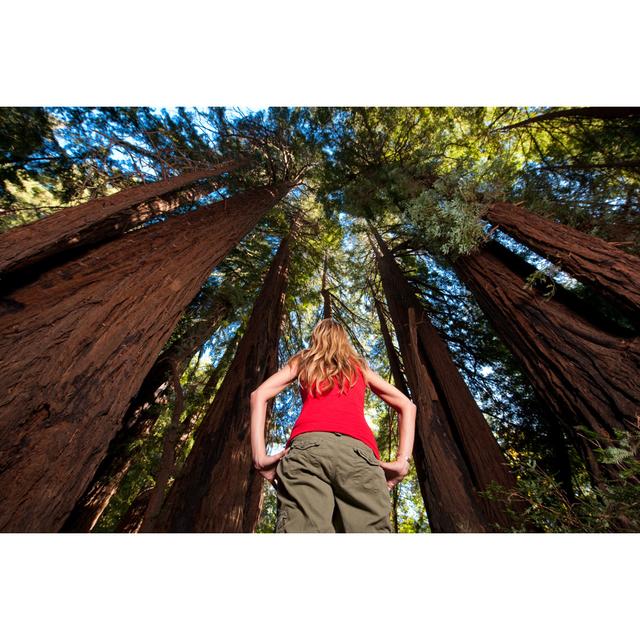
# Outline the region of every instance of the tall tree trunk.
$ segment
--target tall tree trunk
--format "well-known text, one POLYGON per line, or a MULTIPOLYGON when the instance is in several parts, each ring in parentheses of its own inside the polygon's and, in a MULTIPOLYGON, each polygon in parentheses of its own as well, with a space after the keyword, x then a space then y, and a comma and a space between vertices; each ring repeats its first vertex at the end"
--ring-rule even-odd
MULTIPOLYGON (((164 384, 163 391, 159 393, 153 403, 134 415, 130 422, 123 420, 124 425, 110 443, 107 455, 98 468, 88 488, 77 503, 61 529, 61 532, 90 532, 96 524, 123 480, 143 445, 145 439, 154 428, 164 402, 164 384)), ((214 393, 220 374, 228 368, 228 364, 234 352, 238 335, 234 335, 218 364, 205 385, 201 394, 205 402, 214 393)), ((180 431, 186 433, 192 430, 202 410, 187 415, 183 421, 180 431)))
POLYGON ((157 215, 169 212, 181 205, 212 192, 212 187, 208 185, 195 185, 185 192, 179 192, 182 188, 199 180, 216 176, 244 164, 237 161, 227 161, 204 170, 192 171, 170 178, 132 187, 108 196, 94 199, 78 206, 62 209, 43 219, 9 230, 0 236, 0 273, 4 274, 27 267, 59 253, 123 234, 128 230, 157 215))
POLYGON ((604 472, 591 449, 575 430, 576 425, 585 425, 598 434, 602 446, 615 442, 614 427, 628 429, 637 423, 640 401, 640 345, 638 339, 624 339, 590 323, 554 296, 546 300, 536 291, 524 287, 526 277, 535 270, 521 258, 495 241, 489 241, 479 252, 457 259, 454 266, 458 275, 471 291, 498 335, 520 362, 542 404, 556 421, 561 421, 573 436, 574 443, 585 459, 593 481, 599 483, 604 472))
MULTIPOLYGON (((282 240, 254 306, 230 369, 196 432, 193 447, 180 473, 169 490, 162 510, 155 524, 155 530, 161 532, 253 532, 259 518, 263 484, 263 477, 253 468, 250 438, 250 393, 277 370, 277 358, 290 260, 290 235, 282 240)), ((267 413, 267 424, 271 407, 270 401, 267 413)))
POLYGON ((151 432, 156 422, 159 411, 159 405, 155 415, 148 414, 144 420, 139 420, 136 424, 136 430, 120 430, 109 446, 106 456, 98 467, 89 486, 82 495, 61 527, 59 532, 66 533, 86 533, 91 532, 108 506, 130 469, 141 449, 144 441, 151 432))
POLYGON ((140 531, 145 532, 153 531, 156 520, 163 502, 167 485, 175 469, 176 453, 176 447, 185 425, 179 421, 185 406, 184 393, 180 381, 180 374, 176 363, 172 361, 172 384, 175 396, 173 412, 171 423, 167 429, 163 439, 163 448, 158 470, 156 474, 156 481, 147 506, 140 531))
POLYGON ((134 423, 145 418, 145 412, 163 397, 168 389, 171 375, 171 363, 176 363, 180 376, 195 354, 212 335, 231 311, 231 304, 229 300, 213 292, 206 303, 207 308, 202 318, 190 325, 184 335, 161 353, 156 360, 143 382, 138 392, 129 404, 123 420, 123 429, 131 428, 134 423))
POLYGON ((521 207, 508 203, 497 203, 490 205, 484 217, 493 224, 498 226, 508 234, 550 260, 572 275, 637 320, 640 315, 640 258, 620 250, 611 243, 568 226, 541 217, 521 207))
POLYGON ((0 531, 57 531, 90 482, 122 420, 126 408, 185 309, 212 270, 255 225, 294 185, 288 183, 252 190, 181 216, 143 228, 92 250, 81 259, 44 273, 39 279, 14 292, 0 318, 0 353, 4 355, 0 370, 0 460, 0 531))
MULTIPOLYGON (((375 305, 384 342, 388 357, 391 372, 395 386, 407 396, 411 398, 411 393, 407 386, 401 363, 389 330, 382 305, 382 304, 371 287, 371 294, 375 305)), ((413 456, 418 482, 425 507, 428 513, 429 511, 428 500, 429 496, 427 491, 428 475, 426 465, 426 455, 420 438, 414 438, 413 456)))
POLYGON ((380 250, 376 255, 380 274, 402 354, 412 398, 417 407, 416 434, 425 454, 426 485, 424 489, 431 527, 434 532, 491 531, 496 526, 508 528, 512 523, 506 509, 498 502, 479 496, 476 491, 487 489, 490 483, 495 482, 507 489, 513 488, 515 483, 504 457, 488 425, 450 356, 448 349, 429 320, 422 305, 377 230, 371 227, 380 250))

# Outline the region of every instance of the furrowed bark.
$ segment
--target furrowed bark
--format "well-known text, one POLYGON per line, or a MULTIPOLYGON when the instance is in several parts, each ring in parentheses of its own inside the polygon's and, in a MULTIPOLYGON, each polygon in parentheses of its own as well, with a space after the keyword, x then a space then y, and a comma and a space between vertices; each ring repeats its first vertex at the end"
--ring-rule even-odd
POLYGON ((446 346, 429 320, 422 305, 377 230, 371 227, 381 253, 377 258, 379 270, 402 355, 412 399, 417 406, 416 433, 425 455, 426 485, 423 492, 427 495, 426 505, 430 508, 429 521, 434 532, 491 531, 498 527, 510 527, 511 520, 502 504, 477 495, 477 491, 487 489, 490 483, 495 482, 509 490, 516 485, 507 463, 486 421, 451 358, 446 346))
POLYGON ((640 258, 619 249, 609 242, 567 226, 541 217, 521 207, 508 203, 497 203, 490 205, 484 217, 491 223, 498 226, 509 235, 556 264, 565 271, 589 286, 595 291, 635 319, 640 318, 640 258))
POLYGON ((595 326, 554 296, 547 300, 539 292, 524 287, 526 276, 536 270, 521 258, 495 241, 489 241, 479 252, 456 259, 454 267, 458 275, 471 291, 498 335, 519 361, 545 409, 553 419, 565 425, 586 462, 593 482, 599 483, 610 468, 599 465, 593 452, 576 430, 576 425, 585 425, 597 433, 602 446, 615 443, 614 428, 631 429, 637 424, 640 402, 640 344, 637 337, 625 339, 595 326))
MULTIPOLYGON (((263 478, 253 466, 250 436, 250 393, 277 370, 277 356, 288 276, 290 251, 290 237, 286 236, 281 243, 260 293, 254 304, 245 332, 240 341, 232 364, 196 433, 193 447, 179 475, 170 488, 154 529, 159 532, 253 532, 259 518, 263 484, 263 478)), ((268 406, 266 424, 268 424, 271 407, 271 401, 268 406)))
POLYGON ((40 220, 9 230, 0 236, 0 273, 3 277, 10 272, 25 268, 65 251, 121 235, 130 229, 158 215, 169 212, 186 203, 197 199, 212 192, 213 187, 209 185, 194 185, 183 193, 179 190, 199 180, 216 176, 245 164, 246 161, 228 161, 203 170, 194 171, 170 178, 132 187, 111 195, 95 199, 77 206, 62 209, 40 220))
MULTIPOLYGON (((403 392, 406 396, 411 397, 411 393, 406 383, 406 379, 403 373, 401 363, 393 342, 384 314, 381 303, 372 291, 372 295, 379 320, 381 331, 386 349, 395 386, 403 392)), ((414 438, 413 456, 418 482, 426 511, 429 513, 430 509, 428 502, 429 496, 426 488, 428 480, 428 476, 426 464, 426 455, 420 438, 414 438)))
POLYGON ((294 185, 287 183, 253 190, 131 233, 91 250, 83 257, 48 272, 3 300, 4 311, 0 316, 0 352, 3 356, 0 372, 0 531, 57 531, 87 487, 120 425, 125 411, 186 308, 215 266, 294 185))

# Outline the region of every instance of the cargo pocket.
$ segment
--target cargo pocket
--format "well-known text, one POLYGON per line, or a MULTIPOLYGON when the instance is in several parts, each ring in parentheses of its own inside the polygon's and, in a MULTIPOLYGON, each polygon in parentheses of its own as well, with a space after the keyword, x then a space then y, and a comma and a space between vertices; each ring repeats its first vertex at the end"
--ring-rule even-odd
POLYGON ((294 452, 299 451, 305 451, 314 447, 319 446, 319 442, 306 439, 297 443, 295 439, 291 444, 288 452, 285 456, 285 458, 291 456, 294 452))
POLYGON ((375 466, 380 466, 380 461, 376 457, 372 450, 367 447, 363 448, 355 447, 354 451, 367 461, 370 465, 375 466))

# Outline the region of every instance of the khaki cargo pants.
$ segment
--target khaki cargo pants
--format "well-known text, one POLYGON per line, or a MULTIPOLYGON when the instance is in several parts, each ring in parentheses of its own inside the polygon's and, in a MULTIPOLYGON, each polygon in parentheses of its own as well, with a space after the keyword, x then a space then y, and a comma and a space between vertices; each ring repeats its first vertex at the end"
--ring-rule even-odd
POLYGON ((289 451, 279 462, 276 469, 277 519, 275 533, 315 532, 319 533, 392 532, 390 521, 391 503, 384 472, 370 447, 363 442, 348 435, 335 432, 314 431, 301 433, 292 440, 289 451))

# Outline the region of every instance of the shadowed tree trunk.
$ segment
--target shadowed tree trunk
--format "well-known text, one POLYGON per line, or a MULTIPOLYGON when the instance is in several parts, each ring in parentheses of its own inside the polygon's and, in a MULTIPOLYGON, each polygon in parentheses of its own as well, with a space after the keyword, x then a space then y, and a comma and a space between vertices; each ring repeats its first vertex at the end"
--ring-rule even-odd
MULTIPOLYGON (((411 397, 411 393, 407 386, 401 363, 390 333, 386 320, 382 304, 378 299, 372 288, 371 293, 377 313, 382 334, 390 366, 391 373, 396 387, 409 397, 411 397)), ((426 490, 428 478, 427 470, 425 465, 426 457, 421 438, 414 438, 413 457, 418 479, 418 483, 426 510, 429 511, 428 500, 428 494, 426 490)))
POLYGON ((139 420, 136 424, 136 430, 120 430, 109 446, 106 456, 98 468, 88 488, 80 498, 60 529, 64 533, 86 533, 92 530, 111 501, 135 460, 141 448, 145 438, 149 435, 155 424, 160 411, 160 405, 157 405, 155 415, 148 414, 144 420, 139 420))
POLYGON ((508 203, 491 204, 483 217, 493 224, 497 225, 509 235, 556 264, 579 280, 588 285, 595 291, 635 319, 640 316, 640 258, 625 252, 606 241, 573 228, 541 217, 521 207, 508 203))
POLYGON ((293 183, 284 183, 256 189, 134 232, 91 250, 85 256, 45 273, 34 282, 14 292, 0 318, 0 353, 4 354, 0 371, 0 531, 58 531, 93 477, 121 423, 124 412, 186 308, 215 266, 291 188, 293 183))
MULTIPOLYGON (((62 527, 61 532, 87 532, 91 531, 108 505, 138 454, 146 438, 153 429, 164 405, 164 394, 160 394, 157 400, 140 412, 132 422, 120 430, 110 444, 107 455, 99 467, 90 486, 78 502, 62 527)), ((226 350, 202 391, 201 396, 207 400, 214 392, 221 373, 227 369, 236 346, 238 336, 236 334, 230 341, 226 350)), ((201 415, 202 408, 186 416, 182 422, 180 433, 185 434, 190 432, 201 415)))
POLYGON ((164 500, 165 490, 175 467, 176 455, 176 447, 185 425, 179 421, 184 409, 184 393, 180 381, 180 376, 176 362, 171 362, 171 377, 175 398, 172 419, 163 439, 163 448, 158 470, 156 476, 156 481, 150 497, 140 530, 142 532, 153 531, 155 523, 164 500))
POLYGON ((571 461, 568 446, 562 429, 555 428, 551 425, 549 436, 552 456, 550 462, 552 474, 557 480, 569 503, 576 503, 576 497, 573 486, 573 477, 571 461))
MULTIPOLYGON (((282 240, 252 311, 229 371, 196 432, 193 447, 180 473, 169 490, 163 507, 155 525, 155 532, 253 532, 259 519, 263 485, 263 477, 253 468, 250 438, 250 393, 277 370, 277 358, 290 260, 290 234, 282 240)), ((269 402, 266 424, 272 407, 269 402)))
POLYGON ((145 378, 138 392, 131 402, 123 420, 124 429, 135 429, 135 423, 146 419, 145 412, 163 397, 168 389, 171 375, 171 363, 175 362, 178 367, 178 371, 181 375, 195 354, 212 335, 231 311, 231 303, 227 298, 212 292, 203 316, 198 321, 191 324, 183 336, 162 352, 145 378))
POLYGON ((558 299, 567 296, 561 293, 546 300, 535 290, 524 288, 525 278, 536 269, 505 247, 491 240, 479 252, 458 258, 454 265, 456 272, 471 291, 498 335, 520 362, 544 408, 550 412, 552 419, 563 422, 586 462, 593 481, 598 483, 610 465, 599 466, 591 448, 575 429, 575 425, 585 425, 598 434, 602 447, 614 441, 614 427, 629 429, 636 424, 640 399, 640 381, 638 375, 640 364, 640 345, 637 338, 625 339, 595 326, 558 299))
POLYGON ((179 190, 195 181, 216 176, 224 172, 239 167, 247 161, 227 161, 204 170, 192 171, 170 178, 132 187, 108 196, 98 198, 77 206, 62 209, 40 220, 9 230, 0 236, 0 273, 4 274, 27 267, 61 252, 121 235, 128 230, 157 215, 169 212, 181 205, 210 193, 214 188, 209 185, 195 185, 184 193, 179 190))
POLYGON ((478 495, 476 490, 485 490, 493 481, 508 489, 516 486, 507 463, 486 421, 452 360, 445 344, 427 317, 423 307, 377 230, 370 226, 380 250, 376 255, 383 286, 401 351, 413 402, 417 405, 416 433, 425 455, 426 485, 424 489, 431 527, 433 532, 492 531, 496 524, 507 529, 512 523, 503 505, 478 495))

